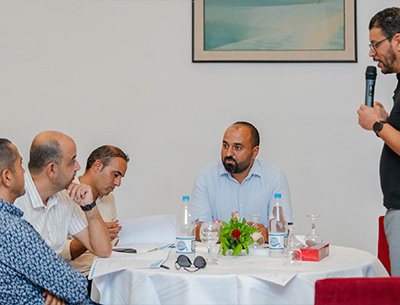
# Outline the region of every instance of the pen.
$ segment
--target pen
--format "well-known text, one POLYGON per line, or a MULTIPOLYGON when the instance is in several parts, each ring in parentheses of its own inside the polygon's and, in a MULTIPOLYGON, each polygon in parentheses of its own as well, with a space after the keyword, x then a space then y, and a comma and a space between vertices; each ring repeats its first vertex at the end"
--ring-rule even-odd
POLYGON ((168 266, 164 265, 160 265, 160 267, 166 269, 170 269, 168 266))
POLYGON ((115 248, 111 250, 117 252, 132 253, 137 253, 137 250, 136 249, 128 248, 115 248))

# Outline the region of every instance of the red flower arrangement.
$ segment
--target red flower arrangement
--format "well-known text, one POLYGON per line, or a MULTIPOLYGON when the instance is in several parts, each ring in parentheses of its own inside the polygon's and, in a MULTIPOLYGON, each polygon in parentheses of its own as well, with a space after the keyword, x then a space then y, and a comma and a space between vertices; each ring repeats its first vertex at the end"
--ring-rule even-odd
POLYGON ((239 241, 240 236, 241 234, 239 230, 238 229, 234 229, 232 232, 232 237, 238 241, 239 241))
POLYGON ((229 249, 233 250, 232 256, 236 256, 240 253, 242 249, 245 249, 247 254, 249 253, 248 246, 255 242, 252 237, 253 234, 257 233, 259 234, 257 229, 251 226, 247 225, 246 219, 243 219, 241 223, 239 220, 238 212, 234 212, 231 219, 228 223, 222 222, 221 234, 220 238, 221 244, 219 252, 225 255, 228 250, 229 249))

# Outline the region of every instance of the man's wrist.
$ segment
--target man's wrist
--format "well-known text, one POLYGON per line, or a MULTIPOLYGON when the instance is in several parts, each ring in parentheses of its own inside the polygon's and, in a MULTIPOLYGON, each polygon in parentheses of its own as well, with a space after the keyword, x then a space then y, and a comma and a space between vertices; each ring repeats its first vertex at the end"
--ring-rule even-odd
POLYGON ((96 201, 93 201, 90 205, 82 206, 81 207, 82 210, 85 211, 89 211, 93 209, 96 205, 96 201))
POLYGON ((380 137, 379 136, 379 132, 383 129, 383 125, 387 123, 386 121, 381 120, 376 122, 375 122, 373 126, 373 131, 375 132, 376 136, 380 137))

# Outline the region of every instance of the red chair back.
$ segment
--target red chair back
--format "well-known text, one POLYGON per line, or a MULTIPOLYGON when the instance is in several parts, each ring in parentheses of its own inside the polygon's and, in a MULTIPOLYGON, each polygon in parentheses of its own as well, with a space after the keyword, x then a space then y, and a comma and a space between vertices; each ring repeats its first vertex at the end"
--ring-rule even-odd
POLYGON ((315 305, 386 305, 400 305, 400 299, 399 293, 400 289, 400 277, 384 277, 382 278, 333 278, 318 280, 315 285, 315 305))
POLYGON ((390 276, 391 274, 390 268, 391 269, 389 254, 389 249, 384 229, 384 216, 380 216, 378 222, 378 228, 379 226, 378 235, 378 258, 386 269, 389 274, 390 276))

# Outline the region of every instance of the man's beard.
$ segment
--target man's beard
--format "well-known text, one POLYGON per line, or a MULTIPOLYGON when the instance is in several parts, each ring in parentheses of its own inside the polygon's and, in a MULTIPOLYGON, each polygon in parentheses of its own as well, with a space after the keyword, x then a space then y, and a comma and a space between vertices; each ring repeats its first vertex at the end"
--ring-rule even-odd
POLYGON ((384 57, 385 62, 381 61, 383 67, 380 71, 384 74, 388 74, 393 73, 394 69, 394 63, 397 59, 397 57, 393 50, 391 46, 390 47, 389 51, 388 49, 388 54, 384 57))
POLYGON ((74 174, 72 178, 65 175, 64 174, 60 168, 60 170, 54 182, 56 188, 60 190, 66 189, 71 183, 74 179, 76 172, 74 174))
POLYGON ((249 167, 251 162, 247 162, 249 163, 243 165, 243 163, 239 165, 234 158, 230 157, 225 157, 223 161, 223 164, 227 172, 235 174, 241 173, 244 171, 249 167), (226 163, 226 160, 231 160, 235 163, 226 163))

